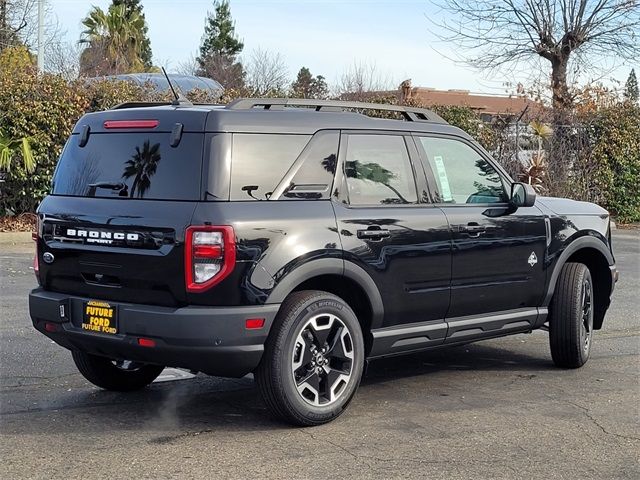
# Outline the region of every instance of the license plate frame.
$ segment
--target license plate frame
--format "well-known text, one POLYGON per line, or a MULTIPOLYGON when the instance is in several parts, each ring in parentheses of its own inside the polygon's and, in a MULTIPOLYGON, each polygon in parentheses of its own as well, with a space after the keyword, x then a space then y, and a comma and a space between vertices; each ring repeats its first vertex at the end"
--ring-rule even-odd
POLYGON ((104 301, 94 300, 83 301, 82 319, 81 326, 83 331, 107 335, 116 335, 118 332, 118 311, 117 306, 104 301))

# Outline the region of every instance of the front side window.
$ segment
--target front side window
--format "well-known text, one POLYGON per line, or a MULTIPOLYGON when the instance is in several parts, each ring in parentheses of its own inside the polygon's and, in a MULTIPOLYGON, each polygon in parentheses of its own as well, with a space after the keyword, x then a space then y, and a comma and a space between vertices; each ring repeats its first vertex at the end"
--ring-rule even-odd
POLYGON ((503 203, 508 201, 501 177, 495 168, 470 146, 458 140, 433 137, 419 137, 420 143, 424 149, 430 168, 434 174, 437 188, 436 201, 440 203, 459 204, 474 204, 503 203))
POLYGON ((348 137, 344 169, 348 190, 349 203, 353 205, 400 204, 417 204, 417 195, 414 176, 404 138, 396 135, 349 135, 348 137))
POLYGON ((274 190, 294 163, 310 139, 310 135, 264 134, 233 134, 231 184, 231 200, 265 200, 269 199, 274 190))

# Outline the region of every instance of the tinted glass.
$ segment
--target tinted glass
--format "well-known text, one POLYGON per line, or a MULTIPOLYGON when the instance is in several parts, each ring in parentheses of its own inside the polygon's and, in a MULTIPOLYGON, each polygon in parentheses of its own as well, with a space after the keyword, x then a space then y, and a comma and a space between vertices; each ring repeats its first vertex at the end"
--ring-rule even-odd
POLYGON ((233 140, 231 178, 231 200, 260 200, 267 199, 291 167, 310 139, 308 135, 239 134, 233 134, 233 140))
POLYGON ((420 142, 424 148, 430 167, 434 174, 437 186, 437 201, 441 203, 463 204, 482 203, 497 203, 506 202, 507 198, 501 178, 493 166, 471 147, 457 140, 428 137, 420 137, 420 142))
POLYGON ((79 135, 72 136, 61 157, 53 181, 53 194, 77 196, 114 197, 136 199, 193 200, 200 199, 201 172, 203 139, 203 134, 187 133, 183 134, 180 144, 174 148, 169 145, 170 133, 148 133, 101 133, 91 134, 87 144, 82 148, 78 146, 79 135))
POLYGON ((414 177, 404 139, 400 136, 388 135, 349 135, 345 163, 345 170, 350 204, 357 205, 390 204, 406 204, 417 203, 417 196, 414 177))
POLYGON ((318 132, 313 138, 301 156, 299 168, 294 172, 290 183, 283 194, 284 199, 330 199, 332 185, 337 163, 337 155, 339 136, 339 132, 318 132))

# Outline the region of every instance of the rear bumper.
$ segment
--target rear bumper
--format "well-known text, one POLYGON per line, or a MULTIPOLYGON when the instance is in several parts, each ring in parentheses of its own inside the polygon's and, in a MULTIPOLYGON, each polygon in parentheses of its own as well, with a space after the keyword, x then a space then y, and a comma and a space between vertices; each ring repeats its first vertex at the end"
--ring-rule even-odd
POLYGON ((115 303, 118 313, 118 334, 111 335, 89 332, 81 329, 83 302, 89 299, 51 292, 39 288, 32 291, 29 296, 30 315, 35 328, 65 348, 79 350, 116 359, 123 359, 168 366, 186 368, 217 376, 240 377, 252 372, 260 362, 269 331, 280 305, 276 304, 257 306, 223 307, 192 307, 174 308, 135 304, 115 303), (264 327, 260 329, 245 329, 245 321, 250 318, 265 318, 264 327), (138 346, 139 337, 155 340, 155 347, 138 346))

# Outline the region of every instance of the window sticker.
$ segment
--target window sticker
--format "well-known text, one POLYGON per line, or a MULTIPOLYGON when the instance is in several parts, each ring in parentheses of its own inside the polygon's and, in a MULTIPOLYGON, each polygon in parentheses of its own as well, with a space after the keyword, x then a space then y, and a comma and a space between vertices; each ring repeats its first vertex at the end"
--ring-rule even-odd
POLYGON ((453 200, 447 175, 442 156, 434 156, 434 161, 441 188, 441 194, 444 202, 449 202, 453 200))

